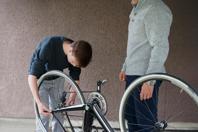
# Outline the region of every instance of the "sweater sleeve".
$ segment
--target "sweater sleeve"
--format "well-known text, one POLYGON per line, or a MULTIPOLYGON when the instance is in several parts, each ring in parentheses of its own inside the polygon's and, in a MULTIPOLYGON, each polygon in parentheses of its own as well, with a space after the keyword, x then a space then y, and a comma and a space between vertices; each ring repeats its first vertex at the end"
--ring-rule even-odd
POLYGON ((168 38, 172 21, 172 12, 171 14, 170 10, 166 10, 156 9, 155 7, 151 9, 150 9, 148 13, 146 15, 144 21, 146 33, 149 43, 151 46, 152 47, 150 59, 148 68, 146 72, 147 74, 150 73, 154 73, 162 71, 162 68, 164 68, 164 64, 167 58, 169 50, 169 43, 168 38))
POLYGON ((126 70, 126 61, 125 63, 126 59, 125 57, 125 60, 122 66, 122 67, 121 71, 125 72, 126 70))
POLYGON ((43 74, 46 72, 45 67, 47 65, 49 57, 50 57, 50 50, 48 42, 49 43, 50 43, 50 39, 49 38, 45 38, 38 46, 33 54, 30 65, 29 70, 29 75, 34 75, 38 78, 43 74))

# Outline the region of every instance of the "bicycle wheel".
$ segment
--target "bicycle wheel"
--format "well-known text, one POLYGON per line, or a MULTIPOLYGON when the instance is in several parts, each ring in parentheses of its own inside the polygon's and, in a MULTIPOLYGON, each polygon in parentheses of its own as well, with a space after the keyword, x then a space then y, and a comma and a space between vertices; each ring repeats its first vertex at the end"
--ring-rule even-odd
POLYGON ((62 129, 63 131, 72 132, 79 130, 82 130, 82 121, 84 117, 85 101, 84 97, 80 89, 76 83, 70 77, 63 73, 59 71, 50 71, 41 76, 38 81, 38 86, 40 98, 43 104, 44 104, 52 110, 52 115, 49 120, 49 118, 43 116, 39 113, 37 104, 35 102, 35 109, 37 121, 37 127, 38 125, 41 131, 46 132, 54 127, 54 126, 59 128, 57 129, 62 129), (75 103, 71 105, 68 102, 72 95, 73 95, 76 94, 75 103), (48 124, 51 122, 51 125, 48 124), (52 127, 47 127, 50 126, 52 127))
POLYGON ((164 74, 150 74, 141 77, 137 79, 132 83, 130 85, 125 92, 123 96, 120 104, 119 115, 119 122, 121 131, 124 132, 128 131, 128 128, 137 129, 133 131, 142 132, 147 132, 171 130, 197 130, 198 116, 198 95, 196 91, 186 83, 180 79, 176 77, 170 75, 164 74), (137 90, 139 85, 140 86, 145 82, 149 81, 152 80, 159 80, 164 81, 162 85, 156 93, 158 97, 157 106, 157 116, 153 115, 152 108, 148 107, 147 101, 139 101, 139 96, 134 96, 134 92, 140 90, 137 90), (138 110, 133 115, 134 112, 127 110, 129 106, 129 100, 131 99, 138 100, 135 103, 144 107, 144 111, 138 110), (142 120, 150 123, 149 124, 145 124, 140 121, 142 120), (191 127, 187 125, 190 121, 191 127), (192 126, 192 122, 194 122, 194 126, 192 126), (130 120, 133 119, 133 122, 130 120), (182 122, 182 127, 181 125, 182 122))

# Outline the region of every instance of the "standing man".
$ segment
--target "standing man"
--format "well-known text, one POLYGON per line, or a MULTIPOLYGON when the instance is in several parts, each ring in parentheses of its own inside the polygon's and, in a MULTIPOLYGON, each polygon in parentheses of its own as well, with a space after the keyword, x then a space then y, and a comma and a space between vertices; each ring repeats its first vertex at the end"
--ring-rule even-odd
MULTIPOLYGON (((47 72, 51 70, 58 70, 63 71, 63 69, 68 68, 70 76, 79 84, 79 78, 81 71, 80 67, 86 67, 90 63, 92 56, 92 50, 91 45, 87 42, 82 40, 78 41, 74 41, 68 38, 61 36, 54 36, 50 37, 46 37, 43 41, 42 40, 34 52, 31 61, 29 69, 28 82, 33 96, 38 106, 39 111, 42 116, 42 122, 48 131, 49 123, 50 108, 54 109, 59 102, 56 96, 58 93, 58 88, 63 87, 64 83, 62 78, 52 77, 45 80, 40 87, 40 90, 38 91, 37 81, 40 76, 47 72)), ((52 132, 62 132, 62 128, 57 121, 58 120, 52 119, 52 132)), ((74 91, 70 96, 67 102, 70 105, 74 104, 76 94, 74 91)), ((37 121, 36 128, 36 132, 42 132, 37 121)), ((56 116, 61 120, 59 121, 63 121, 61 114, 56 116)))
MULTIPOLYGON (((169 50, 169 43, 168 38, 172 21, 172 14, 170 10, 164 3, 162 0, 130 0, 133 7, 132 11, 129 17, 130 19, 128 27, 128 36, 127 53, 123 67, 119 75, 120 81, 126 81, 126 88, 136 79, 141 76, 146 74, 153 73, 164 73, 165 69, 164 64, 167 58, 169 50)), ((128 124, 129 132, 139 131, 144 132, 149 132, 154 124, 153 120, 157 121, 157 102, 158 98, 157 95, 158 89, 160 85, 160 81, 153 80, 145 83, 140 86, 130 98, 126 110, 126 114, 130 114, 125 118, 128 120, 128 124)))

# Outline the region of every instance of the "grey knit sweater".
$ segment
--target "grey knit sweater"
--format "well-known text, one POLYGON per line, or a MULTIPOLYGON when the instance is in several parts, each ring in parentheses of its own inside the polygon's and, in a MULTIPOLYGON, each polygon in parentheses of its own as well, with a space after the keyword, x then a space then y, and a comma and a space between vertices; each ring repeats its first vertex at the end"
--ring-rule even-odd
POLYGON ((129 17, 130 19, 128 27, 128 36, 127 53, 124 64, 123 65, 122 71, 124 71, 128 75, 142 75, 150 73, 163 72, 165 72, 165 69, 164 64, 167 58, 169 50, 169 43, 168 38, 172 21, 172 14, 169 8, 160 0, 139 0, 139 2, 137 6, 133 8, 131 13, 129 17))

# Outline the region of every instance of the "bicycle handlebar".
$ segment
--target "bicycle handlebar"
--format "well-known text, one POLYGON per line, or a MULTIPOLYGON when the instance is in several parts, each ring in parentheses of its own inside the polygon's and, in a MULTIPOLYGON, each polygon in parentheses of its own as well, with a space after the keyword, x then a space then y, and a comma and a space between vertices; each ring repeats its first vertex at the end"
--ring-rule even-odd
POLYGON ((97 92, 101 92, 101 86, 105 84, 107 81, 108 80, 101 80, 103 81, 100 80, 98 81, 97 82, 97 92))

